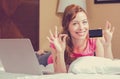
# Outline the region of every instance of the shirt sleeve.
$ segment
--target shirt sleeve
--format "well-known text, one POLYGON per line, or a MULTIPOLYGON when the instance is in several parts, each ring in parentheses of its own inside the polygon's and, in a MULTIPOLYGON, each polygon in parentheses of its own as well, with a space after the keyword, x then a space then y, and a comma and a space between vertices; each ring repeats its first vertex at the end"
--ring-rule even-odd
POLYGON ((53 63, 53 58, 51 54, 48 58, 47 64, 48 63, 49 64, 53 63))

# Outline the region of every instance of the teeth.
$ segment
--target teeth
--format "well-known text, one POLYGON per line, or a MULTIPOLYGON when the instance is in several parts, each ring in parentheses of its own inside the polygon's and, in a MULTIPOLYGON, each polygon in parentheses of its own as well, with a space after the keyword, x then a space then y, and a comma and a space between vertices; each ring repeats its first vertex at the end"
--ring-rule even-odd
POLYGON ((76 32, 79 33, 85 33, 83 32, 76 32))
POLYGON ((82 35, 85 33, 82 32, 81 34, 80 32, 76 34, 82 35))
POLYGON ((82 34, 83 36, 85 32, 76 32, 77 34, 82 36, 82 34))

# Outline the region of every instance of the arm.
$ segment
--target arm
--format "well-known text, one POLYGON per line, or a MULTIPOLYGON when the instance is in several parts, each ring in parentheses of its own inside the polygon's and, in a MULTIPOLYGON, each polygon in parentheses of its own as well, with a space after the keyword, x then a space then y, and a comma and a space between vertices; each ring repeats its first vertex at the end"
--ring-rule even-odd
POLYGON ((66 46, 66 39, 67 35, 65 34, 59 34, 58 36, 57 29, 56 27, 55 29, 55 33, 54 36, 50 30, 50 39, 48 36, 48 41, 51 42, 49 43, 53 45, 51 47, 53 59, 54 69, 54 71, 58 73, 62 73, 63 71, 63 73, 67 72, 67 71, 64 58, 64 53, 66 46))
POLYGON ((56 51, 54 50, 56 49, 51 48, 52 52, 53 63, 54 67, 54 72, 59 73, 60 73, 64 72, 62 73, 67 72, 65 63, 64 58, 64 53, 59 53, 56 51))
POLYGON ((104 57, 108 58, 113 59, 112 51, 112 47, 111 43, 107 45, 103 45, 100 40, 102 38, 98 39, 97 38, 96 45, 96 56, 100 57, 104 57))
POLYGON ((97 38, 96 41, 96 49, 95 53, 96 51, 96 56, 100 57, 104 57, 104 48, 100 40, 100 38, 97 38))
POLYGON ((110 58, 113 59, 112 48, 111 42, 109 45, 105 46, 104 47, 104 53, 105 51, 104 55, 106 58, 110 58))
POLYGON ((56 73, 66 73, 67 71, 64 58, 64 55, 60 53, 58 53, 58 55, 57 53, 55 57, 54 55, 54 61, 53 59, 54 64, 54 68, 56 73))
POLYGON ((103 44, 104 53, 104 57, 108 58, 113 59, 112 50, 112 45, 111 44, 114 30, 114 26, 113 28, 110 23, 107 21, 106 24, 105 30, 103 32, 103 37, 101 38, 100 39, 102 46, 103 44))

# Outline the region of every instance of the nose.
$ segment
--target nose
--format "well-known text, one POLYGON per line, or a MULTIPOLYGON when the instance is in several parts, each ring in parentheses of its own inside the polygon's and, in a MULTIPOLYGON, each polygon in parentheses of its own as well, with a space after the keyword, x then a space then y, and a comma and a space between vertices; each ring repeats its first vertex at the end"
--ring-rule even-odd
POLYGON ((80 21, 79 24, 79 29, 83 29, 83 25, 80 21))

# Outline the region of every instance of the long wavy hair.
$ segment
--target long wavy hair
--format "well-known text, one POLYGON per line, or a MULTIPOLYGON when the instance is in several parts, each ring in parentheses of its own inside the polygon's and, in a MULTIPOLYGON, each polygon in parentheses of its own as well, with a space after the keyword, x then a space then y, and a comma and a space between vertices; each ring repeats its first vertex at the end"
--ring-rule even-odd
POLYGON ((68 6, 65 8, 65 9, 62 20, 62 25, 63 29, 62 30, 62 34, 67 34, 68 36, 66 40, 66 44, 65 55, 64 54, 65 58, 65 63, 68 64, 72 64, 70 63, 76 59, 77 58, 71 58, 71 56, 70 56, 73 51, 73 45, 72 41, 71 36, 68 29, 69 29, 69 25, 71 21, 75 18, 78 12, 83 12, 87 15, 85 10, 81 8, 81 7, 77 5, 72 4, 68 6))

